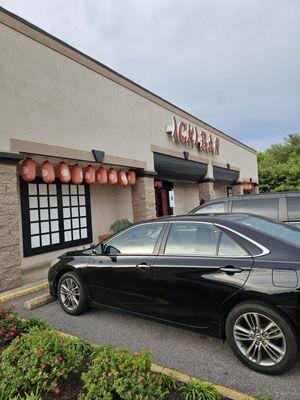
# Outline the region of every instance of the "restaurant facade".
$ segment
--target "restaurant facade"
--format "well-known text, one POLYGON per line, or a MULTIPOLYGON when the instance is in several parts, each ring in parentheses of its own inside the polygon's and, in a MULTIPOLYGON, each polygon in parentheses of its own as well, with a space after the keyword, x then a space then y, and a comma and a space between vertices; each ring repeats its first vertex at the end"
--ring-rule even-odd
POLYGON ((22 19, 0 8, 0 122, 0 292, 22 285, 22 272, 35 265, 48 268, 50 260, 67 250, 98 241, 99 236, 108 234, 112 223, 123 218, 134 222, 158 216, 185 213, 201 203, 221 197, 258 191, 257 159, 255 150, 206 123, 22 19))

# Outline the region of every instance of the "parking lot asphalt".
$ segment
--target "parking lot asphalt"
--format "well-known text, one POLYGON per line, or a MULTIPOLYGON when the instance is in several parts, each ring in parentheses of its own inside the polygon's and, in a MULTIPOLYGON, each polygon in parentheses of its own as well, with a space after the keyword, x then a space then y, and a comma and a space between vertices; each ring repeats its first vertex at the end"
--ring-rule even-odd
POLYGON ((46 305, 32 311, 24 311, 23 302, 39 294, 33 294, 11 301, 15 303, 17 312, 24 317, 36 316, 46 321, 53 327, 59 330, 85 339, 95 343, 109 344, 119 347, 125 347, 132 351, 136 351, 146 347, 151 352, 154 358, 154 362, 163 366, 246 393, 253 396, 260 396, 271 395, 274 400, 300 400, 300 361, 299 357, 294 368, 284 375, 278 376, 270 376, 259 374, 247 368, 236 359, 228 345, 220 340, 202 335, 196 332, 191 331, 117 311, 93 309, 80 316, 73 317, 63 312, 57 301, 46 305))

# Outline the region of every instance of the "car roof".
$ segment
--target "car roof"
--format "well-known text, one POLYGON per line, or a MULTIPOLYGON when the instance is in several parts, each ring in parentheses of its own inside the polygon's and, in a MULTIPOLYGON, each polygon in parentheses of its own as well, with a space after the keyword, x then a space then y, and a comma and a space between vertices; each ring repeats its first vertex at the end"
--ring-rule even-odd
POLYGON ((243 195, 235 195, 228 197, 222 197, 211 200, 195 208, 199 208, 207 204, 223 201, 228 201, 231 199, 241 199, 265 197, 281 197, 287 195, 289 196, 294 194, 295 195, 300 195, 300 191, 280 191, 278 192, 259 193, 255 193, 243 195))
MULTIPOLYGON (((227 221, 236 221, 241 218, 254 215, 253 214, 247 213, 209 213, 205 214, 188 214, 172 216, 159 217, 154 219, 147 220, 142 223, 161 222, 174 222, 179 221, 200 222, 210 222, 212 223, 219 222, 219 223, 227 221)), ((256 217, 261 218, 257 214, 256 217)))

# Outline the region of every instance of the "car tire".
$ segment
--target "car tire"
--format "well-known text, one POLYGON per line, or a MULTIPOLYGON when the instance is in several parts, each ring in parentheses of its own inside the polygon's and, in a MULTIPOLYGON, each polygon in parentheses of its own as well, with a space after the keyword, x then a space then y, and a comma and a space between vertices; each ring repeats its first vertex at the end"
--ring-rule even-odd
POLYGON ((65 312, 71 315, 79 315, 86 311, 88 307, 87 296, 87 292, 82 281, 79 277, 75 272, 67 272, 63 274, 59 280, 57 293, 59 302, 61 306, 65 312))
POLYGON ((274 308, 268 305, 253 301, 247 301, 239 304, 232 309, 227 318, 225 326, 226 337, 231 348, 235 355, 248 367, 255 371, 266 374, 274 375, 281 374, 289 370, 296 362, 298 350, 298 345, 297 336, 291 324, 274 308))

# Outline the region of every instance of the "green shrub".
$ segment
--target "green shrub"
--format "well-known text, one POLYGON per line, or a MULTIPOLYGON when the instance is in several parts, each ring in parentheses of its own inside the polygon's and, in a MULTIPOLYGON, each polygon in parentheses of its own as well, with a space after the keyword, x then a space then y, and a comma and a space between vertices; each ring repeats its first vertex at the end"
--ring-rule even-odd
POLYGON ((272 400, 272 397, 270 396, 262 396, 264 397, 260 397, 259 400, 272 400))
POLYGON ((9 385, 14 394, 32 391, 51 392, 60 393, 60 385, 62 381, 68 377, 70 373, 76 372, 78 367, 85 357, 90 351, 90 346, 81 340, 75 340, 67 338, 62 339, 59 335, 49 328, 41 331, 36 327, 30 329, 27 333, 16 338, 7 349, 3 351, 0 367, 1 373, 1 380, 4 385, 9 385))
POLYGON ((215 400, 220 399, 220 396, 216 389, 210 384, 205 382, 201 382, 192 380, 185 385, 182 385, 179 390, 183 395, 185 400, 215 400))
POLYGON ((41 330, 44 330, 51 327, 46 323, 46 322, 36 317, 30 317, 30 318, 24 321, 23 322, 22 332, 28 332, 31 328, 35 327, 41 330))
POLYGON ((22 331, 23 324, 21 320, 15 313, 14 308, 13 303, 10 307, 0 306, 0 350, 10 344, 13 339, 22 331))
POLYGON ((110 227, 110 232, 113 234, 117 233, 122 230, 132 225, 132 221, 131 223, 128 219, 122 219, 114 222, 110 227))
POLYGON ((13 394, 13 392, 9 385, 5 384, 2 382, 0 382, 0 400, 7 400, 12 398, 13 394))
POLYGON ((150 354, 145 351, 132 354, 126 350, 121 350, 106 346, 102 346, 95 350, 92 356, 92 359, 87 372, 82 374, 82 379, 87 393, 80 398, 86 400, 112 400, 117 396, 123 400, 152 400, 154 399, 159 400, 164 398, 163 382, 160 376, 150 370, 152 360, 150 354))
POLYGON ((10 399, 11 400, 42 400, 42 398, 38 391, 36 391, 36 393, 31 392, 29 393, 25 393, 25 395, 23 396, 19 395, 15 397, 10 399))
POLYGON ((177 392, 181 386, 181 383, 177 380, 175 376, 171 375, 161 375, 161 377, 163 384, 164 387, 171 391, 177 392))

